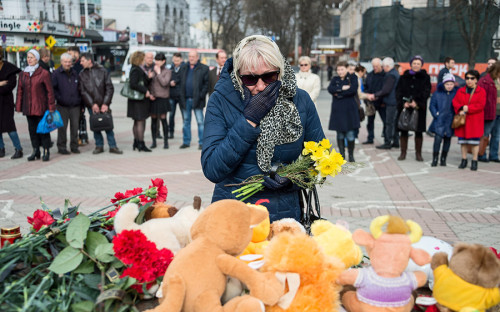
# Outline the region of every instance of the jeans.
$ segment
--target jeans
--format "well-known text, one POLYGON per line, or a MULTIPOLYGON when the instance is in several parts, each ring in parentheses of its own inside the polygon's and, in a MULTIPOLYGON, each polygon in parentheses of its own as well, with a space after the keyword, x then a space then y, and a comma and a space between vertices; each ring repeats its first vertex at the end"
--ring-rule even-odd
POLYGON ((337 140, 344 140, 346 137, 347 141, 354 141, 355 139, 355 130, 350 130, 346 132, 337 131, 337 140))
MULTIPOLYGON (((373 141, 374 139, 374 126, 376 114, 375 115, 367 117, 367 122, 366 129, 367 127, 368 136, 367 141, 373 141)), ((385 132, 386 126, 385 127, 386 114, 386 107, 376 106, 375 106, 383 123, 383 132, 385 136, 385 132)))
POLYGON ((70 150, 78 149, 78 133, 80 113, 81 109, 80 106, 68 107, 58 105, 56 109, 60 112, 63 122, 63 127, 59 128, 58 129, 57 146, 59 150, 66 150, 67 140, 67 133, 68 121, 70 125, 70 150))
MULTIPOLYGON (((22 150, 22 149, 18 135, 16 131, 11 131, 13 132, 9 132, 8 134, 16 150, 22 150)), ((0 148, 5 148, 5 144, 4 143, 2 133, 0 133, 0 148)))
POLYGON ((444 139, 442 151, 443 153, 447 153, 449 151, 451 142, 451 137, 442 137, 436 134, 434 138, 433 152, 435 153, 439 153, 441 143, 444 139))
MULTIPOLYGON (((175 118, 176 108, 179 103, 179 100, 170 98, 169 100, 170 104, 169 123, 169 129, 170 133, 173 133, 175 128, 175 118)), ((181 109, 182 116, 184 116, 184 114, 181 109)))
POLYGON ((386 106, 385 111, 385 124, 384 137, 384 141, 386 145, 391 145, 391 141, 392 139, 392 143, 398 143, 399 141, 399 133, 397 130, 397 122, 396 124, 398 110, 397 112, 397 106, 391 106, 393 105, 389 106, 386 106))
MULTIPOLYGON (((103 147, 104 145, 104 139, 101 131, 93 131, 96 147, 103 147)), ((110 148, 115 148, 117 147, 115 139, 113 130, 108 130, 110 131, 105 131, 106 133, 108 144, 110 148)), ((88 108, 89 114, 89 116, 93 114, 92 110, 88 108)))
MULTIPOLYGON (((496 123, 496 119, 494 120, 485 120, 484 123, 484 132, 483 136, 485 137, 489 137, 496 123)), ((478 157, 478 159, 483 160, 487 160, 486 151, 485 154, 481 156, 478 157)), ((496 158, 492 158, 495 159, 498 159, 498 144, 496 149, 497 153, 496 154, 496 158)), ((492 157, 491 152, 491 143, 490 146, 490 160, 492 157)))
POLYGON ((498 160, 499 158, 498 152, 499 152, 500 131, 500 115, 497 115, 492 128, 490 144, 489 157, 490 160, 498 160))
POLYGON ((186 98, 186 106, 183 112, 184 121, 183 132, 183 144, 190 145, 191 139, 191 118, 192 116, 191 111, 193 110, 197 121, 198 129, 198 139, 199 145, 202 145, 203 134, 204 128, 204 122, 203 109, 192 109, 193 102, 192 98, 186 98))

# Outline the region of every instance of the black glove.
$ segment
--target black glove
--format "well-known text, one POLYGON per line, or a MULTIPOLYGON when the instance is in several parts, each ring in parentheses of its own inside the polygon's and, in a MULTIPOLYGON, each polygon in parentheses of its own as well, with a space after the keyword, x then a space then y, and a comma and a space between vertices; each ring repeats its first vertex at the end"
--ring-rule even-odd
POLYGON ((277 81, 270 84, 261 92, 254 96, 251 96, 250 91, 244 86, 245 101, 244 102, 246 105, 244 109, 244 117, 249 120, 257 124, 260 124, 261 119, 273 108, 276 103, 277 98, 279 94, 279 90, 281 85, 281 81, 277 81))
POLYGON ((279 190, 284 188, 290 185, 291 181, 287 178, 286 177, 282 177, 278 174, 277 173, 272 177, 268 176, 264 176, 264 182, 262 182, 262 185, 271 190, 279 190))

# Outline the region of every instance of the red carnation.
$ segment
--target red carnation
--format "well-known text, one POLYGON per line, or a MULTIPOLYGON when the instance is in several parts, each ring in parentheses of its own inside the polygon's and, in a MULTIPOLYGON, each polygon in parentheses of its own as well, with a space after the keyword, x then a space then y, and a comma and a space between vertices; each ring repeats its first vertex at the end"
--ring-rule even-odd
POLYGON ((114 217, 115 217, 116 214, 119 210, 119 208, 114 209, 116 210, 109 211, 105 214, 106 218, 106 220, 108 220, 114 217))
POLYGON ((35 231, 39 231, 42 226, 46 225, 50 225, 55 221, 50 214, 46 211, 39 209, 34 212, 33 217, 34 218, 28 217, 27 216, 28 223, 32 225, 35 231))
POLYGON ((119 192, 118 192, 116 193, 115 194, 115 198, 111 199, 111 202, 114 203, 118 202, 126 198, 127 198, 123 193, 119 192))
POLYGON ((157 189, 157 193, 156 197, 155 202, 165 202, 167 197, 168 191, 168 190, 165 184, 164 185, 164 180, 160 178, 153 179, 151 179, 152 184, 153 185, 149 187, 156 187, 157 189))

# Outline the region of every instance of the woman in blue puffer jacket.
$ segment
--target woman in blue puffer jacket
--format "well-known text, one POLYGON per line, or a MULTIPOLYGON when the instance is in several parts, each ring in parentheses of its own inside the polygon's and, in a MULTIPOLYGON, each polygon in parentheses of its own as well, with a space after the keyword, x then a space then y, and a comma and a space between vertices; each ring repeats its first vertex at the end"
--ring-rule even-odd
MULTIPOLYGON (((240 42, 233 53, 234 59, 228 59, 207 105, 201 162, 204 174, 210 181, 216 183, 212 201, 236 198, 231 192, 239 187, 226 185, 240 183, 251 176, 259 174, 269 174, 273 166, 291 163, 299 157, 306 141, 319 141, 325 138, 317 111, 307 92, 297 88, 294 71, 283 57, 277 45, 265 36, 256 35, 247 37, 240 42)), ((260 199, 269 199, 267 206, 272 221, 284 218, 293 218, 300 221, 301 211, 299 200, 299 190, 287 179, 274 174, 273 178, 265 177, 264 190, 249 198, 247 202, 254 203, 260 199)))
POLYGON ((446 166, 446 162, 447 154, 449 150, 451 142, 451 137, 453 136, 454 132, 451 126, 453 121, 454 113, 452 102, 458 89, 455 85, 455 77, 449 73, 443 77, 443 82, 438 85, 437 90, 432 96, 429 109, 434 119, 428 131, 435 133, 433 151, 433 159, 431 165, 433 167, 437 166, 441 143, 443 140, 443 146, 440 161, 440 166, 446 166))

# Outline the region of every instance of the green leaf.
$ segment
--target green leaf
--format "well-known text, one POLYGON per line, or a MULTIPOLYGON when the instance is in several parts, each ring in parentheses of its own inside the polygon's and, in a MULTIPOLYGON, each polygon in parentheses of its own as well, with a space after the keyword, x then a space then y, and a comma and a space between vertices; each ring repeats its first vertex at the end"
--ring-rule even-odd
POLYGON ((82 302, 75 303, 71 305, 71 308, 73 312, 89 312, 93 311, 94 305, 94 303, 90 301, 80 301, 82 302))
POLYGON ((102 234, 97 232, 91 231, 90 230, 87 234, 87 239, 86 237, 85 244, 86 250, 91 257, 93 258, 97 257, 95 252, 97 247, 100 245, 109 243, 106 237, 102 234))
POLYGON ((137 283, 137 280, 134 278, 127 276, 120 280, 118 284, 121 289, 126 290, 132 286, 133 285, 137 283))
POLYGON ((108 243, 106 244, 102 244, 98 245, 95 252, 96 254, 96 258, 100 261, 106 263, 112 262, 116 259, 114 256, 113 245, 112 243, 108 243))
POLYGON ((84 282, 88 287, 99 290, 99 285, 101 282, 101 275, 99 274, 90 274, 84 276, 84 282))
POLYGON ((90 219, 86 216, 82 214, 79 214, 72 220, 70 222, 67 229, 66 238, 70 246, 77 248, 83 248, 84 241, 87 235, 89 229, 90 223, 90 219))
POLYGON ((79 266, 83 259, 83 254, 79 250, 69 246, 64 248, 53 261, 49 267, 49 271, 50 270, 58 274, 64 274, 71 271, 75 269, 79 266))
POLYGON ((123 261, 122 263, 121 261, 117 259, 110 265, 116 269, 118 269, 124 267, 123 261))
POLYGON ((45 248, 41 247, 37 247, 37 251, 43 256, 47 259, 49 259, 49 260, 53 258, 47 251, 45 248))
POLYGON ((61 233, 57 235, 56 238, 57 239, 65 245, 67 245, 65 246, 69 245, 64 234, 62 233, 61 233))
POLYGON ((136 217, 135 221, 137 224, 141 224, 145 222, 145 214, 147 209, 151 206, 152 206, 153 202, 149 202, 141 207, 140 207, 138 216, 136 217))
POLYGON ((91 259, 80 264, 73 272, 76 273, 86 274, 93 273, 94 271, 94 263, 91 259))

